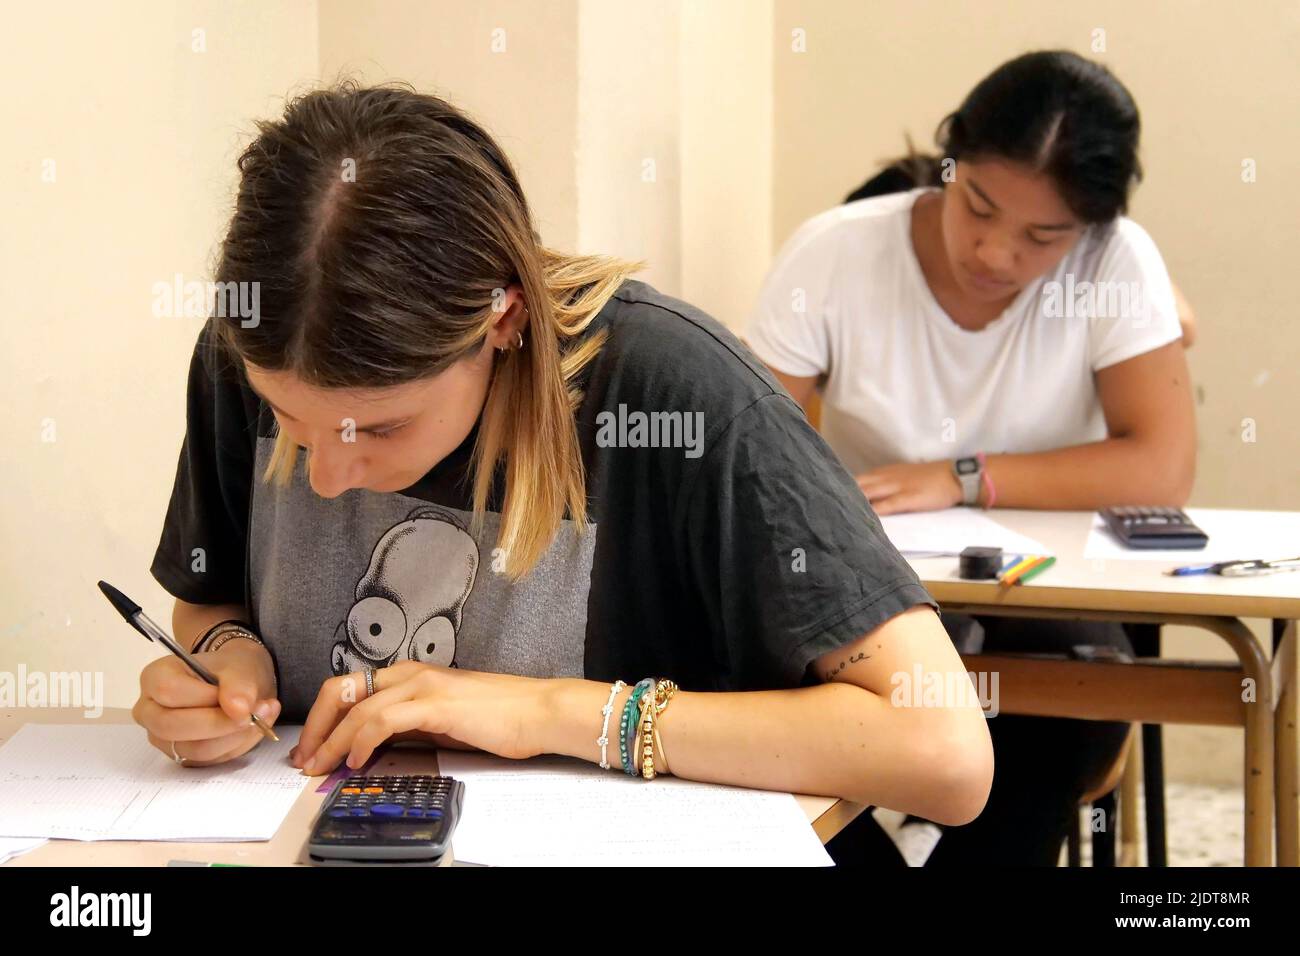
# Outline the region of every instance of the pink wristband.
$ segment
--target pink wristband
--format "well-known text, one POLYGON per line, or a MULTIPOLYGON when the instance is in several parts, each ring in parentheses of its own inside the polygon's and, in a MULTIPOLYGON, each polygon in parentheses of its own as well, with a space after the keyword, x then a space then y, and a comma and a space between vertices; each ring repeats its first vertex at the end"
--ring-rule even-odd
POLYGON ((987 501, 984 506, 985 510, 992 509, 996 500, 996 490, 986 465, 984 453, 980 452, 976 456, 981 465, 981 472, 987 492, 987 501))

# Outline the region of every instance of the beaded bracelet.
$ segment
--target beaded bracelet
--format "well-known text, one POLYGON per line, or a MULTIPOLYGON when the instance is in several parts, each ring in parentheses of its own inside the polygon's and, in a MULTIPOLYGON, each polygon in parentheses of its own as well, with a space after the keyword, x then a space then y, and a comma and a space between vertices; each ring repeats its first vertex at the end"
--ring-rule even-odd
POLYGON ((645 696, 640 700, 641 718, 639 724, 636 751, 638 769, 644 779, 651 780, 661 773, 669 773, 665 752, 657 719, 667 708, 670 701, 678 689, 675 683, 669 680, 659 680, 654 683, 653 693, 645 696), (656 747, 659 754, 659 761, 656 765, 655 754, 656 747))
POLYGON ((641 697, 653 684, 652 678, 646 678, 637 683, 623 711, 620 728, 620 745, 623 770, 630 775, 635 775, 635 768, 632 762, 632 751, 635 744, 636 723, 632 719, 632 714, 636 712, 638 703, 641 697))
POLYGON ((601 751, 600 768, 607 770, 611 768, 607 758, 608 728, 614 700, 618 693, 627 685, 620 678, 612 685, 609 697, 606 704, 602 709, 603 720, 601 733, 596 742, 601 751))
POLYGON ((238 619, 227 619, 211 625, 199 638, 190 649, 190 653, 195 654, 202 653, 208 650, 206 646, 219 631, 226 630, 228 625, 233 625, 236 629, 251 631, 251 625, 238 619))
MULTIPOLYGON (((249 628, 241 624, 229 626, 219 630, 214 629, 205 634, 202 640, 207 641, 206 651, 214 653, 231 640, 238 639, 250 640, 269 651, 264 642, 249 628)), ((278 676, 273 658, 272 683, 272 698, 278 698, 278 676)))
POLYGON ((652 693, 642 697, 640 704, 640 717, 637 744, 637 751, 640 755, 639 771, 644 780, 652 780, 656 775, 654 764, 653 742, 654 720, 656 713, 656 694, 652 693))
MULTIPOLYGON (((672 680, 662 680, 656 683, 655 706, 655 713, 656 717, 664 712, 678 688, 672 680)), ((666 752, 661 738, 659 726, 657 722, 653 728, 653 741, 658 750, 662 769, 656 769, 657 773, 671 774, 666 756, 666 752)))

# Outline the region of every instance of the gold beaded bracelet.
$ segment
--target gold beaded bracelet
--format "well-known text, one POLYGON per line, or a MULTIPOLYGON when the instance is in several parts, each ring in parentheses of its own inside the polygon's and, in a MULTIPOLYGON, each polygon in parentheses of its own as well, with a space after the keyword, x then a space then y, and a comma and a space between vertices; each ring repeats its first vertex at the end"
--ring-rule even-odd
POLYGON ((659 729, 656 725, 656 717, 664 711, 678 689, 674 682, 668 680, 654 681, 651 693, 644 694, 639 703, 641 712, 638 729, 637 744, 634 756, 634 769, 638 769, 644 779, 651 780, 660 773, 670 773, 659 729), (660 755, 659 768, 655 762, 655 750, 657 746, 660 755))
POLYGON ((653 746, 653 728, 655 713, 655 685, 652 684, 649 692, 643 695, 640 702, 640 716, 636 750, 640 753, 639 771, 644 779, 651 780, 655 777, 653 746))
MULTIPOLYGON (((679 688, 672 680, 663 680, 656 684, 655 710, 657 717, 666 710, 670 701, 679 688)), ((653 730, 654 741, 658 748, 661 762, 663 767, 662 772, 666 774, 671 774, 660 732, 660 728, 657 724, 653 730)))

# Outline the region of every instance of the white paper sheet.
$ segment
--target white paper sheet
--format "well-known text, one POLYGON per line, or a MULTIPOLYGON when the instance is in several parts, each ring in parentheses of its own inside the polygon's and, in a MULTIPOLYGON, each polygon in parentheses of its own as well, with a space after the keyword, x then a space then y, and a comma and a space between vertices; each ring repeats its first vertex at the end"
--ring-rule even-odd
POLYGON ((1001 547, 1008 555, 1019 554, 1050 555, 1042 543, 1007 528, 977 510, 965 506, 937 511, 884 516, 881 520, 884 530, 896 548, 908 558, 956 556, 968 546, 1001 547))
POLYGON ((647 782, 573 759, 549 756, 518 762, 478 753, 442 750, 438 752, 439 771, 465 782, 464 810, 453 840, 453 855, 458 862, 498 865, 553 866, 697 865, 702 866, 826 866, 834 864, 792 794, 747 790, 663 777, 647 782))
POLYGON ((1206 547, 1200 550, 1143 550, 1126 548, 1105 527, 1103 519, 1097 514, 1085 547, 1084 558, 1091 559, 1138 560, 1167 562, 1175 566, 1235 560, 1288 558, 1300 556, 1300 513, 1184 508, 1192 521, 1210 537, 1206 547))
POLYGON ((0 838, 0 865, 46 844, 48 840, 41 838, 0 838))
POLYGON ((288 762, 288 754, 298 737, 301 727, 276 727, 280 742, 264 740, 241 759, 207 768, 183 768, 149 744, 143 729, 135 725, 61 725, 25 724, 0 750, 0 836, 86 840, 269 841, 309 780, 288 762))

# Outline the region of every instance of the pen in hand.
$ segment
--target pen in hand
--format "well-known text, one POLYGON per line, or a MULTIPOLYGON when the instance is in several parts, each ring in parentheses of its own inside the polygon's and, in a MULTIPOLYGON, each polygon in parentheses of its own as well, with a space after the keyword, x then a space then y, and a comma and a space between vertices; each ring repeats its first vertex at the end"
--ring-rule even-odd
MULTIPOLYGON (((219 686, 218 678, 205 668, 184 648, 146 615, 139 606, 116 588, 101 580, 98 584, 99 589, 128 623, 148 639, 162 644, 185 663, 200 679, 213 686, 219 686)), ((270 726, 254 713, 250 715, 250 723, 258 729, 264 737, 276 741, 280 740, 270 726)))

